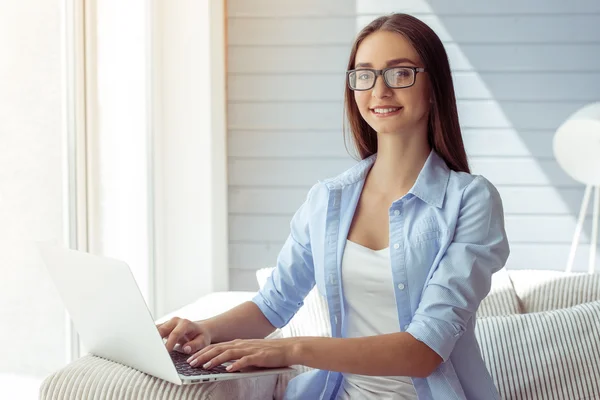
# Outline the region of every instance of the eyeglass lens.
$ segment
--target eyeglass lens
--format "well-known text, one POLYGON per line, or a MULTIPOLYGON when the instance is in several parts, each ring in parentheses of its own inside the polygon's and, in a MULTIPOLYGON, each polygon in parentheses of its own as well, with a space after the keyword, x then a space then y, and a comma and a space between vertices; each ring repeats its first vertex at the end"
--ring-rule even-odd
MULTIPOLYGON (((415 74, 413 69, 405 68, 397 67, 399 68, 393 68, 386 71, 383 76, 388 86, 394 88, 400 88, 410 86, 414 83, 415 74)), ((366 90, 370 89, 374 86, 376 78, 375 72, 370 70, 357 70, 359 71, 354 71, 349 74, 349 81, 351 88, 358 90, 366 90)))

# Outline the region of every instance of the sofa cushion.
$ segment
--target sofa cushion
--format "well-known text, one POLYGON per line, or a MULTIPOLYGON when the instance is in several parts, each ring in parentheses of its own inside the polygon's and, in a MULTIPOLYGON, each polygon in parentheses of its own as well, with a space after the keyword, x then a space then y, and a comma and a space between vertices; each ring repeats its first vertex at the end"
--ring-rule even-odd
POLYGON ((499 390, 502 399, 546 399, 550 398, 573 399, 585 399, 600 398, 600 302, 591 302, 568 308, 517 315, 485 317, 477 319, 476 334, 484 360, 499 390))
POLYGON ((518 297, 508 272, 506 268, 503 268, 492 275, 491 289, 487 296, 481 302, 477 312, 477 318, 483 317, 518 314, 522 312, 518 297))
POLYGON ((570 307, 580 304, 600 300, 600 274, 574 273, 567 273, 562 271, 542 270, 510 270, 509 274, 518 297, 519 297, 524 313, 543 311, 570 307))
POLYGON ((40 388, 40 400, 101 399, 139 399, 150 400, 169 399, 173 400, 186 399, 218 400, 223 399, 253 399, 260 400, 272 398, 277 380, 277 375, 269 375, 252 378, 237 379, 218 382, 189 385, 176 385, 138 371, 126 366, 94 356, 88 355, 77 360, 45 379, 40 388))

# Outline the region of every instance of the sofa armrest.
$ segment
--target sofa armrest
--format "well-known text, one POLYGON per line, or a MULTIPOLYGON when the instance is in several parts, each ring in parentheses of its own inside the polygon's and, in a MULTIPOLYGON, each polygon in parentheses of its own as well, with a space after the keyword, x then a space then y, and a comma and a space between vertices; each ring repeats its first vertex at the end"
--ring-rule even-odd
POLYGON ((236 399, 253 400, 273 399, 278 375, 267 375, 241 379, 237 379, 191 385, 177 385, 146 374, 120 364, 91 355, 87 355, 73 362, 45 379, 40 387, 39 400, 105 399, 116 400, 132 400, 136 399, 153 400, 169 399, 174 400, 184 400, 188 399, 207 400, 236 399))
MULTIPOLYGON (((279 375, 271 375, 195 385, 178 386, 143 373, 123 365, 91 355, 87 354, 46 378, 40 388, 40 400, 68 400, 76 398, 106 398, 159 400, 165 397, 167 392, 170 399, 186 399, 190 398, 210 400, 242 398, 247 399, 263 399, 272 398, 279 375)), ((231 292, 216 292, 202 297, 194 302, 161 317, 155 322, 162 323, 176 316, 192 320, 206 319, 224 312, 246 301, 250 301, 256 292, 231 292)), ((278 330, 268 337, 275 337, 279 334, 278 330)))

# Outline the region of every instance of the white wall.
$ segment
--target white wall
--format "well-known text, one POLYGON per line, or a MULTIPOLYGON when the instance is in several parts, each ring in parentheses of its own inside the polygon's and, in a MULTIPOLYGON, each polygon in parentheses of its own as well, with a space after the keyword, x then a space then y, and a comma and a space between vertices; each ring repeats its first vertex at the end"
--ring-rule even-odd
MULTIPOLYGON (((353 163, 344 148, 341 131, 344 72, 351 43, 359 29, 378 15, 393 12, 408 12, 428 23, 444 41, 453 69, 461 123, 473 172, 484 175, 498 187, 504 200, 507 229, 512 249, 507 268, 564 269, 583 189, 561 170, 552 155, 552 136, 559 124, 571 113, 588 102, 597 101, 600 94, 600 2, 589 0, 574 2, 538 0, 525 2, 514 0, 475 1, 413 0, 352 0, 279 2, 274 0, 228 0, 228 119, 230 266, 230 279, 233 289, 255 289, 254 269, 274 264, 278 252, 289 231, 289 221, 311 185, 319 179, 335 175, 353 163)), ((576 259, 576 270, 586 270, 590 225, 588 221, 582 246, 576 259)))

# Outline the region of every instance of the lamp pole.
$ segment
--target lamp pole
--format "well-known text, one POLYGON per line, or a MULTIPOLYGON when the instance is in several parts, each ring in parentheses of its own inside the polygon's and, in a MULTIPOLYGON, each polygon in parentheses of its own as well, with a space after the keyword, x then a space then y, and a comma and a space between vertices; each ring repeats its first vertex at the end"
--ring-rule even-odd
POLYGON ((595 268, 595 261, 598 242, 598 235, 600 212, 600 184, 599 186, 595 186, 594 191, 593 221, 592 222, 592 232, 590 248, 589 273, 593 273, 595 268))
POLYGON ((588 271, 590 274, 594 273, 596 254, 598 239, 598 225, 600 213, 600 186, 587 185, 585 190, 581 207, 571 247, 567 265, 566 272, 572 272, 575 255, 579 242, 592 191, 592 187, 594 190, 593 217, 592 226, 592 232, 590 244, 589 262, 588 271))

